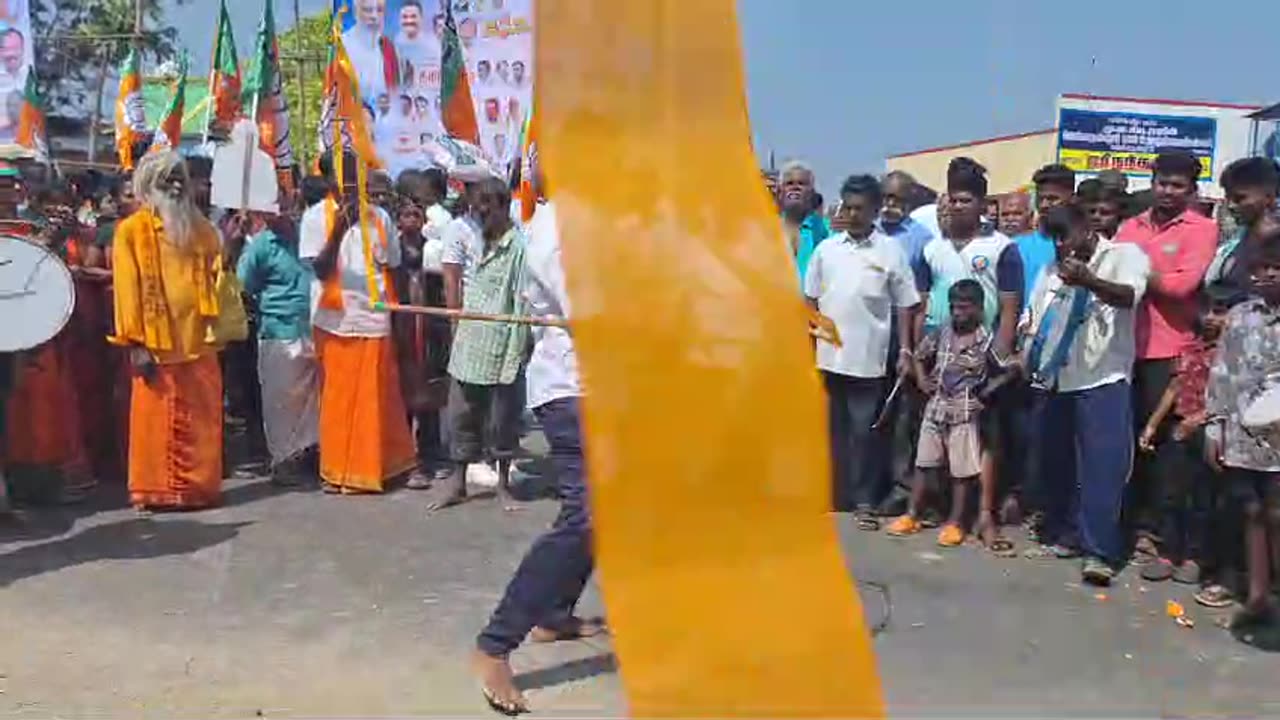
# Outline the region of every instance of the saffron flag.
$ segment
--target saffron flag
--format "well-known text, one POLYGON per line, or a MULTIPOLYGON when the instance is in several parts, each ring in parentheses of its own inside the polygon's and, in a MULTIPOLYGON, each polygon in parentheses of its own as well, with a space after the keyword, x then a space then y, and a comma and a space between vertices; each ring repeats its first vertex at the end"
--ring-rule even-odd
POLYGON ((453 16, 452 3, 445 3, 445 21, 441 43, 442 50, 441 71, 441 113, 443 125, 448 134, 476 145, 480 146, 480 135, 461 43, 453 16))
POLYGON ((49 153, 46 118, 34 70, 29 70, 22 99, 17 136, 18 144, 33 151, 40 160, 48 159, 49 153))
POLYGON ((139 59, 135 50, 131 48, 122 63, 115 110, 115 138, 118 157, 121 165, 127 170, 132 170, 135 162, 134 153, 134 146, 146 133, 145 107, 141 92, 141 80, 139 59))
POLYGON ((273 0, 266 0, 255 44, 254 57, 244 85, 244 103, 254 115, 254 120, 258 128, 261 146, 275 161, 278 175, 287 182, 291 182, 292 176, 291 170, 295 163, 290 134, 290 122, 288 102, 283 90, 283 80, 274 17, 273 0))
POLYGON ((334 16, 331 26, 331 43, 330 62, 326 72, 324 101, 321 112, 319 137, 322 151, 333 149, 336 155, 339 149, 334 148, 334 139, 340 138, 343 146, 352 149, 367 167, 376 169, 382 167, 372 140, 372 124, 373 110, 362 103, 357 74, 346 51, 341 38, 341 14, 334 16))
POLYGON ((175 84, 172 98, 157 126, 150 152, 160 152, 166 150, 175 150, 180 146, 185 108, 185 96, 188 66, 188 56, 183 52, 179 63, 178 74, 175 84))
POLYGON ((222 135, 227 135, 242 111, 241 97, 242 93, 240 70, 231 22, 225 0, 221 0, 210 77, 210 110, 207 132, 215 132, 222 135))
POLYGON ((521 162, 520 183, 518 190, 522 219, 526 223, 531 221, 536 208, 537 198, 537 192, 534 186, 535 174, 538 170, 538 161, 537 134, 534 108, 531 107, 521 131, 520 158, 521 162))
POLYGON ((768 205, 750 145, 735 0, 653 0, 642 2, 536 1, 540 156, 557 204, 574 337, 585 388, 582 413, 593 530, 604 598, 631 715, 638 717, 883 717, 883 708, 871 640, 832 518, 825 403, 806 330, 806 317, 775 210, 768 205))

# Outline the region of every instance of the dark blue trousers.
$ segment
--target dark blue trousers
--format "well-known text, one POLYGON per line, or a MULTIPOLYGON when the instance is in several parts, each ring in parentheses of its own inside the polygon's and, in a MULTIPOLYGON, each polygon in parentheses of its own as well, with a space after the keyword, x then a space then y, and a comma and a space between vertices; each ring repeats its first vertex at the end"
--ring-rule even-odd
POLYGON ((1045 511, 1044 542, 1080 548, 1086 554, 1117 564, 1123 560, 1124 552, 1121 513, 1125 490, 1132 468, 1134 450, 1132 431, 1132 398, 1129 383, 1122 381, 1087 390, 1065 393, 1033 390, 1030 432, 1037 468, 1037 489, 1045 511))
POLYGON ((491 656, 504 657, 519 646, 531 629, 537 626, 553 629, 564 628, 593 570, 591 524, 588 510, 578 404, 576 397, 551 402, 534 410, 550 446, 550 460, 557 477, 561 509, 551 529, 536 540, 519 565, 489 623, 477 638, 477 649, 491 656))

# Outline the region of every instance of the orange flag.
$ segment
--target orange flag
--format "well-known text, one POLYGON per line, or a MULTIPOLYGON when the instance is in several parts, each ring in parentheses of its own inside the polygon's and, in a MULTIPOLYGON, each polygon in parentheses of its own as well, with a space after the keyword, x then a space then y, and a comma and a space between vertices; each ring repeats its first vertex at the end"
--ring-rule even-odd
POLYGON ((442 38, 441 85, 442 122, 449 135, 480 146, 479 130, 462 48, 453 16, 452 3, 445 3, 445 21, 442 38))
POLYGON ((35 72, 32 68, 28 73, 23 95, 16 140, 18 144, 31 150, 41 159, 48 159, 47 124, 42 99, 39 93, 35 72))
MULTIPOLYGON (((344 146, 348 144, 367 167, 375 169, 382 167, 372 140, 371 128, 368 122, 368 112, 361 101, 357 74, 346 51, 341 38, 341 15, 335 15, 331 24, 331 56, 325 79, 326 92, 321 115, 320 141, 327 144, 335 133, 334 127, 339 127, 344 146)), ((340 151, 335 147, 335 154, 340 151)))
POLYGON ((750 146, 734 0, 650 0, 646 2, 537 1, 536 10, 540 154, 557 202, 566 275, 574 312, 573 331, 585 388, 583 415, 593 525, 603 593, 631 715, 638 717, 880 717, 884 711, 870 638, 830 511, 831 497, 825 404, 808 339, 805 313, 775 210, 768 206, 750 146))
POLYGON ((127 171, 133 169, 135 160, 133 150, 135 143, 146 134, 146 125, 144 104, 141 92, 141 80, 139 59, 137 53, 131 48, 120 68, 120 77, 115 110, 115 133, 117 152, 120 163, 127 171))

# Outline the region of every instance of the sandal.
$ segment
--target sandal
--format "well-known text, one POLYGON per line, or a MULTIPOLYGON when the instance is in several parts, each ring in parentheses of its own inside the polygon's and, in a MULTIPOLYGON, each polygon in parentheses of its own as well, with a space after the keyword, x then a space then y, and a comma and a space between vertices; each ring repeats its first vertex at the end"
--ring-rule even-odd
POLYGON ((938 536, 937 545, 941 547, 957 547, 963 544, 966 538, 966 533, 958 525, 947 523, 941 530, 938 536))
POLYGON ((1145 580, 1151 582, 1164 582, 1169 580, 1174 576, 1175 572, 1173 565, 1169 560, 1162 558, 1158 558, 1155 562, 1145 565, 1140 573, 1140 577, 1145 580))
POLYGON ((923 529, 922 523, 910 515, 902 515, 891 522, 886 529, 886 533, 892 537, 905 537, 917 534, 923 529))
POLYGON ((522 714, 530 712, 529 707, 523 703, 515 702, 504 702, 499 700, 492 690, 487 687, 481 686, 481 692, 486 702, 492 710, 502 715, 509 717, 516 717, 522 714))
POLYGON ((1227 608, 1234 604, 1235 597, 1231 590, 1220 584, 1210 584, 1194 594, 1193 599, 1199 604, 1205 607, 1217 609, 1227 608))
POLYGON ((996 537, 987 545, 987 549, 995 556, 1001 558, 1011 558, 1016 556, 1014 543, 1006 538, 1002 537, 996 537))
POLYGON ((1172 578, 1173 582, 1185 585, 1199 585, 1202 574, 1200 564, 1193 560, 1188 560, 1183 562, 1175 568, 1172 578))
POLYGON ((879 531, 881 527, 879 519, 870 511, 865 509, 855 512, 854 516, 856 525, 859 530, 870 532, 874 532, 879 531))

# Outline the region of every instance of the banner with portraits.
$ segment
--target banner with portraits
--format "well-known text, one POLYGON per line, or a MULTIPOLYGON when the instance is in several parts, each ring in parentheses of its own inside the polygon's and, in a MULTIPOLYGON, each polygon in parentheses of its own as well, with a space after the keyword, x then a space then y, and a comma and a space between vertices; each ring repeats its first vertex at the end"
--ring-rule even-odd
POLYGON ((450 2, 464 54, 483 150, 502 168, 518 158, 520 130, 533 97, 533 0, 334 0, 335 11, 343 9, 343 43, 359 76, 362 98, 373 117, 374 141, 387 167, 394 175, 406 168, 429 164, 434 142, 445 133, 441 120, 441 38, 445 17, 444 2, 450 2))
POLYGON ((35 62, 30 17, 30 0, 0 0, 0 104, 0 144, 13 144, 16 140, 27 74, 35 62))

